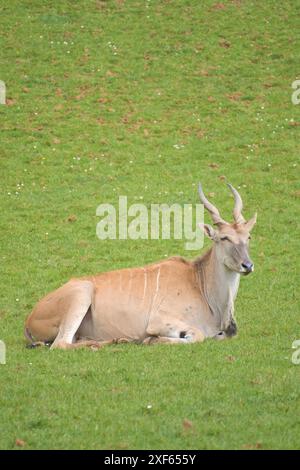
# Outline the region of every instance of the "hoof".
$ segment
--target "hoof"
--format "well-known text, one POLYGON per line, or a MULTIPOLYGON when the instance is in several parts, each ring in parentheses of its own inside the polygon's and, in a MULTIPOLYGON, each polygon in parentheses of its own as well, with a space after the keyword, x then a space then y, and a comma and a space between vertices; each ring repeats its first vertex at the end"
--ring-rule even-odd
POLYGON ((52 343, 48 343, 39 341, 37 342, 31 343, 26 345, 27 350, 28 349, 32 349, 43 346, 50 346, 51 344, 52 343))
POLYGON ((128 340, 130 339, 124 338, 117 338, 119 339, 115 339, 114 342, 116 344, 122 344, 131 342, 128 340))
POLYGON ((153 336, 149 336, 151 337, 148 337, 144 340, 142 344, 149 345, 156 343, 158 341, 158 337, 153 336))
POLYGON ((93 351, 97 351, 102 348, 102 347, 101 343, 97 342, 94 343, 89 345, 89 348, 93 351))

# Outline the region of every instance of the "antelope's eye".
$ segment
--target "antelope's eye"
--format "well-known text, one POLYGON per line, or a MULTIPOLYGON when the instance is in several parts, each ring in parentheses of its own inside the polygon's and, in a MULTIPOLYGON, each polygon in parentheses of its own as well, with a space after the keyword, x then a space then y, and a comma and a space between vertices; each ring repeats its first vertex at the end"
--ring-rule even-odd
POLYGON ((232 241, 226 236, 223 237, 221 237, 221 241, 225 241, 226 240, 230 242, 232 241))
POLYGON ((251 238, 251 236, 249 234, 248 240, 252 239, 251 238))

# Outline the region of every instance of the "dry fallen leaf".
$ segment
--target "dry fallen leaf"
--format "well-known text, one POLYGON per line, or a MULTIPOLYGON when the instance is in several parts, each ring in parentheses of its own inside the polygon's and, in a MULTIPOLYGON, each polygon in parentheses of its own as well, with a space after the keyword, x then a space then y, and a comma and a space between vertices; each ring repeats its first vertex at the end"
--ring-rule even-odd
POLYGON ((219 164, 215 163, 211 163, 210 162, 209 167, 215 169, 219 168, 219 164))
POLYGON ((187 430, 192 428, 193 427, 193 423, 189 420, 186 418, 184 418, 182 424, 184 429, 187 430))
POLYGON ((69 223, 70 222, 75 222, 77 219, 76 215, 69 215, 67 219, 69 223))
POLYGON ((222 10, 226 8, 224 4, 222 3, 218 3, 214 4, 211 8, 211 10, 222 10))
POLYGON ((25 442, 24 440, 20 439, 16 439, 15 441, 15 445, 19 447, 24 447, 26 443, 25 442))
POLYGON ((262 448, 262 444, 259 442, 258 442, 254 444, 244 444, 242 447, 242 448, 247 449, 260 449, 262 448))
POLYGON ((233 362, 237 359, 233 356, 231 355, 227 355, 229 356, 226 356, 226 360, 229 362, 233 362))
POLYGON ((110 101, 111 100, 107 100, 109 99, 105 97, 101 97, 96 101, 103 104, 104 103, 106 103, 110 101))
POLYGON ((236 92, 231 94, 226 94, 226 97, 231 101, 239 101, 242 95, 242 93, 240 92, 236 92))
POLYGON ((219 42, 219 46, 225 48, 230 48, 231 44, 230 42, 224 39, 221 39, 219 42))
POLYGON ((197 131, 197 135, 196 133, 197 138, 202 139, 205 135, 205 131, 201 130, 197 131))
POLYGON ((6 105, 8 106, 12 106, 17 102, 13 99, 7 98, 6 101, 6 105))
POLYGON ((109 77, 117 77, 118 75, 117 73, 109 70, 106 72, 106 76, 109 77))

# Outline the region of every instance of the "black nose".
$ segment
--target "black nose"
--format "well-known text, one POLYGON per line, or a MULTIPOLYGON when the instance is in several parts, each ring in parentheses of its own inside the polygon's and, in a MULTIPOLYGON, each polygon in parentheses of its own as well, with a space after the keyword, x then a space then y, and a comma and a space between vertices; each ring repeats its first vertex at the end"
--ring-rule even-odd
POLYGON ((253 266, 254 266, 252 262, 251 261, 247 261, 243 263, 242 262, 242 267, 247 271, 245 272, 249 273, 253 271, 253 266))

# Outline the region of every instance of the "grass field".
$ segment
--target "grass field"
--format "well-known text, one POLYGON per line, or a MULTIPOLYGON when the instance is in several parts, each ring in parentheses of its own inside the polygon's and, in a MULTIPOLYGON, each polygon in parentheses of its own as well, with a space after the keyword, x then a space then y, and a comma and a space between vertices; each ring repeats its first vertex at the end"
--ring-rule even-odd
POLYGON ((291 362, 293 340, 300 339, 299 300, 299 144, 300 106, 291 104, 292 82, 299 77, 299 2, 256 1, 134 0, 61 2, 0 0, 1 59, 0 77, 7 85, 7 106, 0 105, 1 131, 1 279, 0 337, 7 345, 7 364, 0 366, 0 449, 59 449, 250 449, 299 448, 300 424, 300 367, 291 362), (119 194, 127 195, 129 203, 196 203, 198 180, 225 217, 230 218, 233 201, 221 177, 225 176, 241 191, 247 217, 258 211, 258 224, 253 232, 251 253, 256 273, 242 280, 235 308, 240 334, 232 340, 181 346, 156 346, 118 345, 96 352, 80 350, 70 352, 26 349, 23 334, 24 319, 41 296, 75 276, 141 265, 176 254, 193 258, 199 253, 185 251, 183 240, 100 241, 96 236, 96 207, 103 202, 117 203, 119 194))

